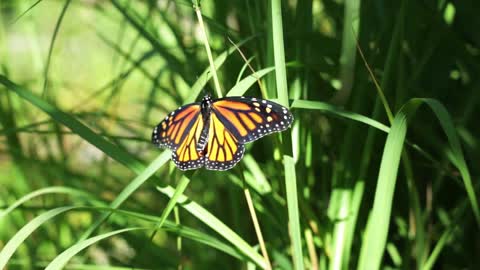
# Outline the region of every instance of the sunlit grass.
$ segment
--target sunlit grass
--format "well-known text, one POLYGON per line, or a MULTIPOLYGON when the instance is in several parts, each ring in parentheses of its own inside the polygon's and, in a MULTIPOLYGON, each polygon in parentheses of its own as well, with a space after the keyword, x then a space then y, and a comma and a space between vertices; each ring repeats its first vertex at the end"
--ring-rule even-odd
POLYGON ((480 263, 477 255, 480 221, 478 198, 479 153, 477 115, 480 98, 476 76, 480 70, 478 41, 475 37, 477 17, 466 11, 480 8, 477 3, 461 3, 400 1, 386 5, 380 1, 279 1, 201 1, 200 7, 190 1, 0 1, 0 239, 0 268, 14 269, 214 269, 270 269, 306 269, 476 269, 480 263), (266 96, 292 109, 295 119, 292 129, 247 145, 246 156, 236 168, 225 172, 205 171, 182 173, 170 161, 171 152, 157 149, 150 142, 150 131, 170 110, 197 100, 207 92, 216 96, 266 96))

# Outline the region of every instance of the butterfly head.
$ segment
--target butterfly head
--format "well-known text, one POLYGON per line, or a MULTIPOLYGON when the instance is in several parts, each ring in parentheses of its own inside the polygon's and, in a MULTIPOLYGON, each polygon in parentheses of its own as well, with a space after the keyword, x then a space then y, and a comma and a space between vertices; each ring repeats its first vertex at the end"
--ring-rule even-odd
POLYGON ((211 98, 210 94, 206 94, 202 100, 201 105, 202 109, 205 110, 211 107, 212 101, 212 96, 211 98))

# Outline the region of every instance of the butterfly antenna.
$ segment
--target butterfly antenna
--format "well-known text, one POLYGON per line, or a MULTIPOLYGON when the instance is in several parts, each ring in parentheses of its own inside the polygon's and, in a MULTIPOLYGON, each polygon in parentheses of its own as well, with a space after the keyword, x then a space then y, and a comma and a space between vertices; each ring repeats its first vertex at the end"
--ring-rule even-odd
POLYGON ((248 60, 244 54, 238 46, 227 36, 228 41, 232 44, 239 53, 245 62, 246 64, 252 72, 253 76, 257 79, 257 82, 261 91, 263 99, 264 98, 268 98, 266 90, 260 80, 258 75, 251 65, 250 66, 250 61, 252 60, 248 60))

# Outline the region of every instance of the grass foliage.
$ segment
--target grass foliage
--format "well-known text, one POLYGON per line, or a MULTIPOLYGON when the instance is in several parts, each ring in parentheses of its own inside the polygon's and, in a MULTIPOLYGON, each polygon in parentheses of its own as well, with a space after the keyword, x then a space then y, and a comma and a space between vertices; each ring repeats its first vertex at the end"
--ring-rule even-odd
POLYGON ((480 55, 478 1, 395 1, 271 0, 265 1, 105 0, 0 1, 0 269, 334 269, 477 269, 479 265, 480 227, 479 188, 480 130, 478 126, 480 55), (181 173, 170 161, 170 151, 156 149, 150 142, 151 129, 171 110, 201 98, 207 92, 217 96, 255 96, 272 99, 290 108, 296 117, 291 129, 248 145, 245 157, 234 169, 224 172, 200 170, 181 173))

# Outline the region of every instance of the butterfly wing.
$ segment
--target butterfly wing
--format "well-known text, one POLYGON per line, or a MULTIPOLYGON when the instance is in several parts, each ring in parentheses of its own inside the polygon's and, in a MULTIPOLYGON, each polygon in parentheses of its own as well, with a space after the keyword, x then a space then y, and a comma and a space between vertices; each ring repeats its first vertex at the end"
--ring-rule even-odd
POLYGON ((201 152, 197 151, 197 145, 203 129, 204 125, 201 115, 196 117, 193 124, 179 146, 172 155, 172 158, 177 167, 182 170, 187 170, 196 169, 201 167, 205 164, 205 159, 201 152))
POLYGON ((183 170, 195 169, 203 166, 204 162, 204 157, 196 150, 196 146, 202 132, 204 126, 204 122, 202 118, 200 104, 198 103, 193 103, 179 108, 171 113, 161 122, 154 128, 152 135, 152 143, 159 147, 167 147, 173 151, 172 158, 177 167, 183 170))
POLYGON ((228 97, 215 100, 212 105, 212 115, 216 114, 218 118, 224 125, 228 131, 230 131, 237 140, 239 144, 244 144, 258 139, 266 135, 276 132, 280 132, 289 128, 293 120, 293 116, 288 109, 276 103, 264 99, 245 97, 228 97))
POLYGON ((205 163, 205 167, 210 170, 227 170, 235 166, 240 161, 244 154, 245 149, 243 144, 240 144, 233 134, 225 126, 213 110, 210 116, 208 141, 206 146, 205 163))

